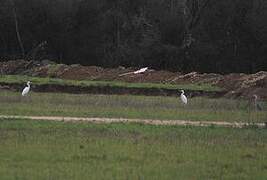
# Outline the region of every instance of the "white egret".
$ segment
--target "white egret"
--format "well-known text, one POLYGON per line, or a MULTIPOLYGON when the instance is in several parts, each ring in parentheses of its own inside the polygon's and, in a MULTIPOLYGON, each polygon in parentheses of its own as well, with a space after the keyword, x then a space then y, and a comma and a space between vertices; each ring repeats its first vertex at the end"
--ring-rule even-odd
POLYGON ((135 74, 143 73, 143 72, 147 71, 148 67, 143 67, 145 68, 142 68, 138 70, 133 72, 135 74))
POLYGON ((23 90, 22 92, 22 96, 24 96, 28 94, 30 90, 30 86, 31 82, 29 81, 28 80, 27 85, 23 90))
POLYGON ((184 90, 181 90, 181 96, 180 94, 181 101, 185 104, 187 104, 187 98, 184 94, 184 90))
POLYGON ((254 104, 255 110, 260 110, 260 112, 263 108, 262 107, 258 102, 258 97, 255 93, 253 96, 254 100, 254 104))
POLYGON ((133 74, 138 74, 143 73, 148 70, 148 67, 143 67, 145 68, 142 68, 138 70, 131 72, 124 73, 119 75, 119 76, 123 76, 133 74))

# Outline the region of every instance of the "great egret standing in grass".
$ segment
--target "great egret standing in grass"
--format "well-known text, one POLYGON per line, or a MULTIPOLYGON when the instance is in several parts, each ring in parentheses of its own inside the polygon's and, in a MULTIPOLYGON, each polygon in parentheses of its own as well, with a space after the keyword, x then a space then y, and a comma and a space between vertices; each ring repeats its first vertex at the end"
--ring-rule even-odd
POLYGON ((187 104, 187 98, 184 94, 184 90, 181 90, 181 96, 180 94, 181 101, 185 104, 187 104))
POLYGON ((255 110, 260 110, 261 111, 262 110, 262 106, 258 103, 258 97, 255 93, 253 96, 254 100, 254 104, 255 110))
POLYGON ((28 94, 30 90, 30 86, 31 82, 29 81, 28 80, 27 85, 23 90, 22 92, 22 96, 24 96, 28 94))

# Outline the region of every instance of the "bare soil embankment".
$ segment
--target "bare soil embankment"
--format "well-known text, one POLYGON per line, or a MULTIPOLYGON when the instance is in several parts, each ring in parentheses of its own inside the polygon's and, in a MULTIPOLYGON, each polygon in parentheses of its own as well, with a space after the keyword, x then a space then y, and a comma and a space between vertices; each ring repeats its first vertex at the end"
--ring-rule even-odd
MULTIPOLYGON (((144 73, 138 74, 131 74, 121 75, 139 69, 137 68, 126 68, 122 67, 114 68, 103 68, 95 66, 83 66, 76 64, 73 65, 57 64, 51 61, 46 60, 42 61, 34 61, 16 60, 14 61, 0 62, 0 70, 1 74, 8 74, 25 75, 41 77, 49 77, 76 80, 87 80, 110 81, 117 81, 139 83, 157 83, 180 84, 203 84, 205 83, 222 88, 226 91, 218 94, 213 94, 210 92, 200 92, 202 91, 190 92, 192 96, 199 95, 224 96, 230 98, 251 98, 255 93, 262 99, 267 99, 267 72, 263 71, 253 74, 248 74, 236 73, 225 75, 210 73, 203 73, 193 72, 186 74, 181 74, 180 72, 158 71, 150 69, 144 73)), ((82 92, 91 93, 116 94, 133 94, 156 95, 172 95, 178 91, 155 89, 145 90, 139 88, 137 89, 133 88, 119 89, 108 87, 96 88, 98 87, 79 87, 79 88, 70 86, 64 87, 57 85, 49 86, 40 86, 36 87, 37 91, 61 92, 84 93, 82 92)))

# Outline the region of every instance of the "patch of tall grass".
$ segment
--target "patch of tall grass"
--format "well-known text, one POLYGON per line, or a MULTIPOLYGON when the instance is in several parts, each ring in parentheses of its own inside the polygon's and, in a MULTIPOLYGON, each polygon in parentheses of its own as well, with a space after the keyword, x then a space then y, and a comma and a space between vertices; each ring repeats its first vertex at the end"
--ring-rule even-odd
POLYGON ((228 121, 231 122, 265 122, 267 115, 267 103, 263 102, 263 111, 257 111, 245 100, 217 99, 203 98, 205 97, 189 98, 189 104, 184 106, 181 102, 179 97, 129 96, 131 95, 93 95, 85 94, 79 95, 59 93, 35 93, 31 92, 29 97, 21 97, 19 92, 0 91, 0 114, 5 115, 24 115, 67 116, 98 117, 130 118, 153 119, 175 120, 173 119, 184 120, 228 121))
POLYGON ((264 179, 267 175, 267 131, 263 129, 240 129, 205 127, 175 127, 155 126, 136 124, 116 124, 100 125, 84 123, 70 123, 23 120, 0 120, 0 175, 1 179, 25 179, 29 180, 42 179, 55 179, 59 180, 72 179, 152 179, 264 179))

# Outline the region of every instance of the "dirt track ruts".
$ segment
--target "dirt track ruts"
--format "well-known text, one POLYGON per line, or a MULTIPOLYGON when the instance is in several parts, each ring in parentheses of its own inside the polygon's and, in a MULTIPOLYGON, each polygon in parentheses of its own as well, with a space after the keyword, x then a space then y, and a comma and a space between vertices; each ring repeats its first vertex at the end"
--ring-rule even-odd
POLYGON ((82 121, 80 122, 101 123, 137 123, 153 125, 159 125, 180 126, 219 126, 224 127, 241 128, 251 126, 260 128, 264 128, 266 127, 266 123, 254 123, 252 124, 240 122, 236 122, 214 121, 201 121, 179 120, 162 120, 142 119, 138 119, 116 118, 96 118, 76 117, 72 117, 50 116, 16 116, 4 115, 0 115, 0 119, 21 119, 42 120, 56 121, 73 122, 77 122, 82 121))

